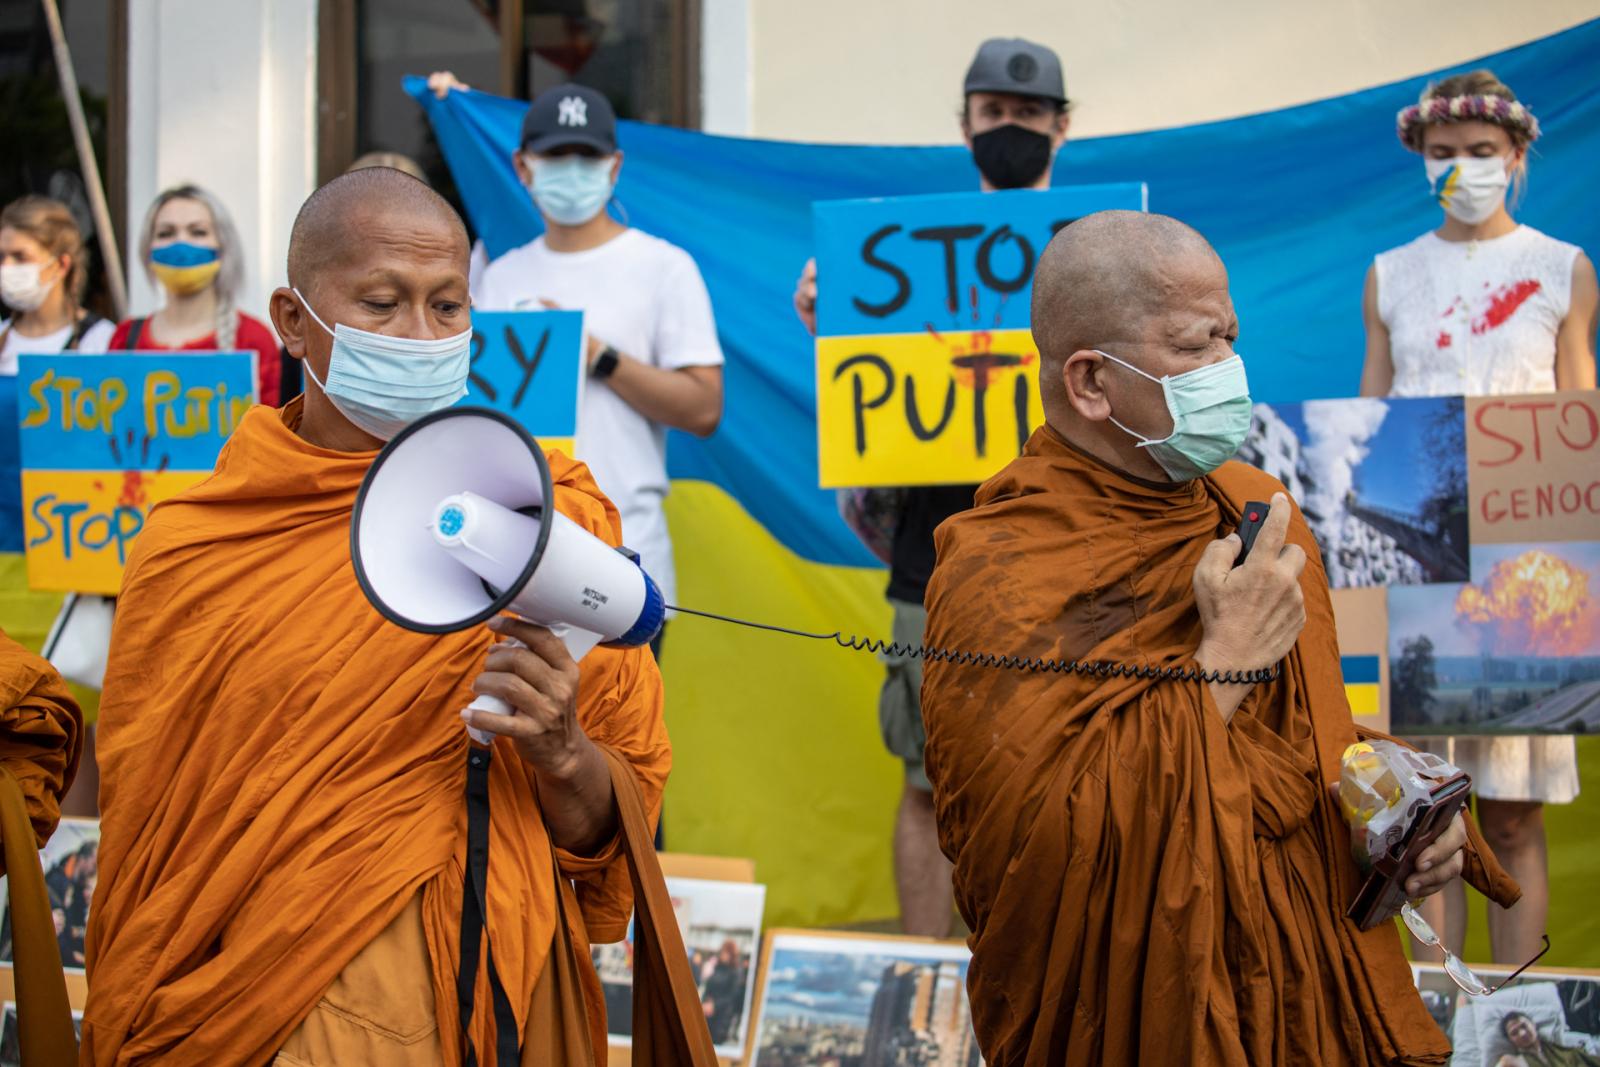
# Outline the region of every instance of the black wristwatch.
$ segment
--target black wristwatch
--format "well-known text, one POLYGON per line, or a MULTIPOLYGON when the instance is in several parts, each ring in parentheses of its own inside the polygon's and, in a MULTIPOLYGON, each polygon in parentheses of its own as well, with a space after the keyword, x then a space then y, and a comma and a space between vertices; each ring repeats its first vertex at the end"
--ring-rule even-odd
POLYGON ((603 380, 610 377, 616 370, 619 363, 619 352, 613 347, 608 345, 602 349, 592 362, 590 369, 590 374, 593 378, 603 380))

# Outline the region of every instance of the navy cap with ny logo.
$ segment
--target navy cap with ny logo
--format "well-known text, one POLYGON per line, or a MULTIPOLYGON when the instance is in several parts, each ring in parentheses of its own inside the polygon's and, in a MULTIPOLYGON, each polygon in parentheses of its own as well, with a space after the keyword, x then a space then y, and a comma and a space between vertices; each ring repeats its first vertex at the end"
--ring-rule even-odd
POLYGON ((570 146, 587 148, 601 155, 611 155, 617 150, 615 113, 606 97, 595 89, 569 83, 543 91, 532 101, 522 124, 521 146, 524 151, 539 154, 570 146))

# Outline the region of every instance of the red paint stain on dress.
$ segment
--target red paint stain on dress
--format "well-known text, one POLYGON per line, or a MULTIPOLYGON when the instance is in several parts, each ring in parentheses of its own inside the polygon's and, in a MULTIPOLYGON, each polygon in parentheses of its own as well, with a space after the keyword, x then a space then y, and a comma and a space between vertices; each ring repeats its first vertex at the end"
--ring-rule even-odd
POLYGON ((1541 283, 1534 279, 1525 279, 1501 287, 1490 294, 1488 307, 1483 314, 1472 321, 1472 332, 1477 336, 1502 325, 1516 312, 1518 308, 1541 289, 1541 283))
POLYGON ((1452 338, 1451 334, 1445 331, 1441 331, 1436 339, 1436 349, 1446 349, 1452 346, 1452 338))

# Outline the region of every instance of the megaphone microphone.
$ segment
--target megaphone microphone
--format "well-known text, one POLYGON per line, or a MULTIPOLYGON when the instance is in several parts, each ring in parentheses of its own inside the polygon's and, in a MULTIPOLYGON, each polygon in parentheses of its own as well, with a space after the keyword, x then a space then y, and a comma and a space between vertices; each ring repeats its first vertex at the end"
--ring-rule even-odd
MULTIPOLYGON (((661 592, 630 551, 614 549, 554 509, 550 470, 538 442, 510 417, 487 408, 458 407, 431 414, 405 427, 377 455, 358 492, 351 524, 351 559, 361 591, 385 618, 415 632, 440 634, 470 628, 506 611, 553 630, 577 661, 599 644, 626 647, 648 644, 660 630, 666 614, 661 592)), ((480 695, 469 707, 509 715, 512 709, 498 698, 480 695)))

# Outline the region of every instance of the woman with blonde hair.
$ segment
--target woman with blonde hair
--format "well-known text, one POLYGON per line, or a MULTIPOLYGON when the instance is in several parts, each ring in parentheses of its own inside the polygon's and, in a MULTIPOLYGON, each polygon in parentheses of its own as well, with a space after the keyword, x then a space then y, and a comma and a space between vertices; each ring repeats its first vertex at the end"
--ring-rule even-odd
MULTIPOLYGON (((1411 242, 1377 256, 1367 276, 1364 303, 1367 340, 1361 391, 1364 396, 1479 396, 1596 388, 1595 327, 1600 298, 1594 265, 1580 249, 1515 221, 1506 204, 1508 190, 1525 184, 1529 147, 1541 136, 1537 118, 1491 71, 1479 70, 1444 79, 1397 115, 1399 137, 1408 149, 1422 155, 1430 191, 1445 215, 1440 225, 1411 242)), ((1548 910, 1549 888, 1542 805, 1574 801, 1580 788, 1572 736, 1439 737, 1422 744, 1472 775, 1480 825, 1494 852, 1523 889, 1523 898, 1510 910, 1489 904, 1488 923, 1493 960, 1520 963, 1539 952, 1548 910)), ((1466 916, 1464 890, 1458 880, 1419 908, 1456 956, 1463 950, 1466 916)), ((1413 943, 1421 956, 1438 958, 1438 950, 1413 943)))
POLYGON ((162 308, 150 316, 131 319, 119 325, 109 347, 114 350, 195 350, 254 351, 257 356, 258 400, 272 407, 280 403, 281 356, 277 338, 264 323, 238 310, 235 302, 244 280, 243 251, 239 235, 225 207, 211 194, 195 185, 181 185, 160 193, 145 216, 139 246, 141 259, 150 278, 164 289, 168 298, 162 308))
POLYGON ((0 321, 0 375, 15 376, 18 369, 18 356, 23 353, 51 354, 69 350, 93 353, 104 352, 113 333, 113 325, 81 307, 87 283, 87 263, 82 233, 68 207, 56 200, 29 194, 5 206, 0 213, 0 300, 13 315, 0 321))

